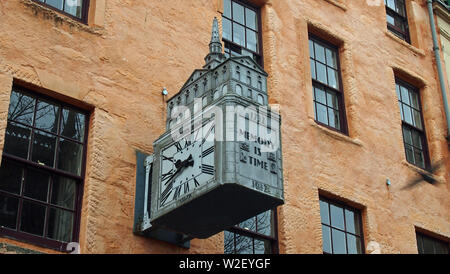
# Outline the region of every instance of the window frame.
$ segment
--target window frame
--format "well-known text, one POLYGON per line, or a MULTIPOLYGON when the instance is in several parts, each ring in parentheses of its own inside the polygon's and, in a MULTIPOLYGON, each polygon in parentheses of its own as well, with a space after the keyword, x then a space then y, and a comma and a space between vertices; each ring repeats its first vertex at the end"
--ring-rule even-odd
POLYGON ((396 26, 391 24, 386 20, 388 30, 392 32, 398 38, 403 40, 408 43, 411 43, 409 26, 407 9, 406 4, 406 0, 404 0, 404 10, 405 14, 404 16, 400 14, 396 11, 392 9, 385 3, 386 13, 386 15, 388 15, 397 19, 401 20, 401 21, 405 28, 405 32, 396 26), (404 37, 403 38, 398 36, 400 35, 404 37))
MULTIPOLYGON (((337 71, 339 80, 338 83, 338 89, 334 88, 311 77, 312 83, 313 92, 314 116, 314 121, 318 124, 329 129, 348 136, 349 135, 347 118, 346 115, 346 111, 342 77, 339 47, 309 32, 308 39, 308 44, 311 40, 315 43, 319 44, 324 47, 332 50, 336 53, 337 71), (326 91, 329 90, 337 94, 339 111, 340 129, 335 128, 327 124, 321 122, 316 118, 318 117, 317 112, 316 103, 324 105, 323 104, 315 101, 315 92, 314 88, 317 86, 321 88, 326 91)), ((309 62, 314 61, 315 67, 315 71, 317 74, 317 69, 316 62, 322 63, 318 60, 312 58, 310 52, 309 57, 309 62)), ((327 74, 327 83, 328 81, 328 72, 327 74)), ((328 113, 328 105, 327 108, 327 115, 328 113)), ((324 63, 325 67, 328 66, 324 63)), ((312 73, 311 71, 311 76, 313 76, 312 73)))
MULTIPOLYGON (((413 92, 417 94, 419 106, 420 106, 420 113, 421 119, 422 129, 419 128, 413 125, 408 123, 401 117, 402 137, 404 149, 405 157, 406 161, 411 164, 421 169, 426 170, 430 167, 431 164, 428 143, 425 122, 423 115, 423 108, 421 94, 420 89, 414 86, 398 77, 395 77, 395 85, 403 86, 408 89, 409 92, 413 92), (406 151, 406 147, 404 135, 404 127, 408 128, 415 131, 419 132, 422 140, 422 150, 424 157, 424 168, 418 165, 409 161, 407 157, 406 151)), ((397 96, 397 101, 404 105, 402 100, 397 96)), ((404 110, 400 110, 402 115, 403 111, 404 110)), ((414 145, 413 148, 417 148, 414 145)))
MULTIPOLYGON (((330 221, 329 225, 321 222, 321 231, 323 234, 323 230, 322 226, 326 226, 330 229, 330 233, 331 251, 333 252, 333 242, 332 229, 334 229, 344 233, 346 241, 346 254, 348 254, 348 248, 347 233, 360 238, 361 242, 361 254, 365 254, 364 230, 363 223, 363 215, 361 210, 357 208, 350 206, 346 203, 341 201, 335 200, 319 194, 319 214, 321 219, 322 213, 320 210, 320 201, 326 202, 328 205, 328 217, 330 221), (359 214, 359 218, 360 236, 353 233, 347 231, 347 224, 345 214, 346 209, 349 211, 359 214), (343 217, 344 215, 344 229, 337 228, 331 225, 331 214, 330 205, 334 205, 342 209, 344 212, 343 217)), ((329 253, 324 251, 322 247, 323 254, 334 254, 336 253, 329 253)))
MULTIPOLYGON (((53 103, 60 107, 59 116, 64 108, 73 110, 85 115, 84 130, 84 140, 77 143, 83 146, 80 175, 78 175, 52 167, 41 165, 28 159, 30 155, 26 159, 5 153, 3 147, 2 160, 2 165, 5 161, 20 166, 22 170, 22 178, 26 177, 26 172, 31 169, 48 174, 52 184, 55 177, 60 176, 69 178, 75 181, 76 187, 73 210, 68 210, 73 213, 72 234, 71 242, 79 242, 83 194, 85 181, 89 125, 91 113, 87 110, 37 92, 18 84, 13 84, 11 95, 14 90, 31 97, 36 100, 33 112, 33 125, 28 125, 7 119, 7 123, 13 122, 22 126, 26 125, 32 133, 35 130, 41 131, 47 134, 48 131, 38 128, 34 124, 38 99, 53 103)), ((20 188, 19 194, 16 194, 1 190, 0 193, 5 196, 19 199, 18 204, 15 229, 0 226, 0 237, 8 237, 20 241, 60 251, 66 252, 67 244, 70 242, 65 242, 48 238, 45 234, 47 232, 46 227, 48 227, 50 208, 60 208, 67 211, 64 207, 53 204, 50 200, 49 193, 47 193, 47 201, 42 201, 24 196, 24 183, 22 182, 20 188), (45 206, 46 210, 44 222, 44 236, 40 236, 25 232, 20 231, 20 220, 22 212, 22 205, 24 201, 33 203, 45 206)), ((28 154, 32 151, 32 146, 34 135, 30 132, 28 154)), ((55 162, 57 161, 58 149, 59 148, 55 147, 55 162)), ((62 136, 61 133, 50 133, 58 138, 62 136)), ((72 138, 63 136, 61 137, 73 142, 72 138)), ((60 118, 57 123, 62 123, 60 118)))
MULTIPOLYGON (((248 51, 258 58, 255 61, 262 67, 264 67, 263 49, 262 36, 261 8, 253 5, 245 1, 241 0, 230 0, 231 6, 231 18, 227 17, 223 11, 222 16, 222 40, 224 43, 224 50, 225 54, 229 54, 231 58, 231 48, 243 50, 244 49, 248 51), (233 20, 233 2, 235 2, 255 12, 258 22, 257 26, 258 30, 256 31, 258 40, 259 53, 247 48, 247 35, 246 35, 248 27, 238 22, 233 20), (233 37, 233 22, 245 28, 245 46, 242 46, 232 41, 233 37), (225 39, 223 36, 223 17, 231 22, 231 30, 230 34, 231 36, 231 40, 225 39), (230 48, 229 52, 227 52, 227 43, 230 48)), ((246 23, 246 14, 244 9, 244 20, 246 23)), ((224 6, 224 2, 222 0, 223 4, 224 6)))
MULTIPOLYGON (((90 0, 83 0, 83 4, 81 14, 81 18, 75 16, 67 12, 62 9, 59 9, 48 4, 40 1, 41 0, 32 0, 33 2, 38 4, 55 11, 64 15, 67 16, 72 19, 80 22, 84 24, 88 24, 88 20, 90 4, 90 0)), ((67 0, 63 0, 63 6, 64 8, 65 1, 67 0)))
POLYGON ((442 254, 440 253, 422 253, 424 252, 423 243, 423 239, 426 238, 432 240, 433 244, 433 248, 435 251, 435 243, 437 242, 443 244, 443 246, 446 246, 448 252, 443 254, 450 254, 450 242, 445 240, 442 240, 436 237, 432 236, 428 233, 423 232, 420 230, 416 230, 416 238, 417 248, 418 254, 442 254), (420 245, 419 242, 419 237, 420 239, 420 245))
MULTIPOLYGON (((253 242, 253 251, 254 249, 254 240, 269 241, 271 245, 271 254, 279 254, 278 226, 278 217, 277 208, 270 210, 273 220, 273 235, 271 236, 266 235, 259 233, 255 231, 244 229, 246 228, 239 227, 239 224, 225 230, 225 231, 229 232, 250 238, 252 238, 253 242)), ((233 243, 234 251, 232 254, 239 254, 236 251, 236 236, 234 235, 233 243)), ((255 216, 251 218, 258 217, 255 216)))

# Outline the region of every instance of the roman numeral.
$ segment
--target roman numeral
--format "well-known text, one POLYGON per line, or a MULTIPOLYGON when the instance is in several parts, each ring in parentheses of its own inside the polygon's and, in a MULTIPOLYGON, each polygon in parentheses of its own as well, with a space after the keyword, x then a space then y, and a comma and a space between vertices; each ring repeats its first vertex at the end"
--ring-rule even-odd
POLYGON ((202 173, 209 174, 209 175, 213 175, 214 173, 214 167, 210 165, 202 164, 201 170, 202 168, 202 173))
POLYGON ((180 196, 181 192, 181 185, 180 185, 176 187, 173 199, 176 199, 180 196))
POLYGON ((187 140, 186 139, 184 148, 186 148, 191 145, 191 141, 187 140))
POLYGON ((207 132, 206 136, 204 136, 204 139, 203 139, 201 144, 203 145, 207 140, 207 139, 209 135, 214 129, 214 127, 216 126, 212 125, 207 132))
POLYGON ((172 189, 174 181, 172 180, 171 179, 170 183, 162 193, 161 195, 161 199, 160 204, 161 206, 164 205, 164 204, 172 192, 172 189))
POLYGON ((177 149, 177 153, 178 152, 182 150, 182 147, 180 143, 178 142, 177 142, 174 144, 177 149))
POLYGON ((174 158, 173 157, 169 157, 162 155, 163 161, 167 161, 165 160, 173 162, 174 158))
POLYGON ((214 145, 212 146, 211 147, 207 149, 202 152, 202 157, 205 157, 213 152, 214 152, 214 145))
POLYGON ((168 179, 173 175, 174 171, 172 170, 170 171, 169 172, 162 175, 161 177, 161 181, 164 181, 168 179))
POLYGON ((189 181, 185 183, 184 186, 184 193, 188 193, 189 191, 189 181))
POLYGON ((196 187, 200 186, 199 182, 195 179, 197 178, 194 178, 194 186, 196 187))

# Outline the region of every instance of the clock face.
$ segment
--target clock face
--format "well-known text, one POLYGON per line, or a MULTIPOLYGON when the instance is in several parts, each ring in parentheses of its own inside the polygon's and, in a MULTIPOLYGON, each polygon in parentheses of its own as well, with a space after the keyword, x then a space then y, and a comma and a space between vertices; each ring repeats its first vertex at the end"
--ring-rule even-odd
POLYGON ((165 207, 178 199, 190 193, 195 189, 205 184, 214 178, 215 173, 214 162, 215 147, 214 136, 215 130, 214 125, 214 121, 210 121, 197 129, 192 134, 178 140, 165 147, 161 152, 161 167, 159 189, 159 207, 165 207))

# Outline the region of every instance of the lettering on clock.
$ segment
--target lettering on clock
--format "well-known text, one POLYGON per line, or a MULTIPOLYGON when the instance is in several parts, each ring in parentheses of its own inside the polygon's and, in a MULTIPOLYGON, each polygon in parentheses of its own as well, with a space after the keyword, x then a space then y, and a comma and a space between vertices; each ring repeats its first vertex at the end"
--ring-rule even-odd
POLYGON ((201 168, 202 172, 203 173, 211 175, 215 174, 214 173, 214 166, 209 165, 205 164, 202 164, 201 168))
POLYGON ((202 156, 203 158, 207 156, 213 152, 214 152, 214 146, 211 146, 211 147, 207 149, 202 152, 202 156))

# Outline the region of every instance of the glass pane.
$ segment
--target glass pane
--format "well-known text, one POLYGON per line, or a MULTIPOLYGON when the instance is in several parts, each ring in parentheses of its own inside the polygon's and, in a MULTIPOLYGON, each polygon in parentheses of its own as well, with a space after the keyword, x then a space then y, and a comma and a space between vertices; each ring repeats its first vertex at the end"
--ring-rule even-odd
POLYGON ((46 3, 49 5, 61 10, 63 9, 63 0, 46 0, 46 3))
POLYGON ((39 164, 46 165, 52 167, 54 166, 54 158, 55 152, 56 136, 39 131, 35 131, 34 136, 32 152, 32 161, 36 162, 39 164))
POLYGON ((325 52, 325 48, 320 45, 317 43, 315 43, 315 59, 319 61, 324 64, 326 63, 325 52))
POLYGON ((231 21, 230 21, 227 19, 223 18, 222 24, 223 32, 222 34, 223 38, 231 41, 232 40, 231 31, 231 21))
POLYGON ((315 87, 315 99, 316 101, 321 103, 325 105, 327 104, 326 101, 326 92, 320 88, 319 87, 315 87))
POLYGON ((330 253, 332 253, 331 237, 331 233, 330 228, 324 225, 322 225, 322 234, 323 248, 323 252, 330 253))
POLYGON ((419 110, 420 110, 420 106, 418 94, 416 92, 412 92, 410 93, 411 97, 411 105, 415 108, 419 110))
POLYGON ((400 15, 405 16, 406 12, 405 14, 405 5, 404 0, 396 0, 396 6, 395 11, 399 13, 400 15))
POLYGON ((405 144, 405 148, 407 161, 414 164, 415 163, 414 159, 413 150, 412 146, 405 144))
POLYGON ((433 240, 428 237, 423 237, 423 244, 424 254, 435 254, 434 245, 433 240))
POLYGON ((321 223, 330 225, 329 216, 329 210, 328 203, 324 201, 321 200, 319 201, 320 207, 321 223))
POLYGON ((339 89, 338 84, 338 74, 336 70, 329 68, 327 68, 328 74, 328 84, 331 88, 332 87, 336 89, 339 89))
POLYGON ((73 218, 73 213, 71 212, 59 209, 51 208, 50 211, 48 226, 47 237, 56 240, 64 242, 69 242, 72 240, 73 218))
POLYGON ((83 152, 83 145, 67 140, 61 138, 59 142, 58 155, 58 163, 57 168, 77 175, 81 175, 81 168, 83 152))
POLYGON ((412 132, 412 137, 413 143, 412 143, 415 147, 420 148, 422 148, 422 140, 419 132, 418 132, 414 130, 410 131, 412 132))
POLYGON ((344 230, 344 213, 343 208, 335 206, 336 205, 330 204, 331 226, 344 230))
POLYGON ((46 102, 42 101, 38 101, 36 112, 35 125, 35 127, 54 133, 57 133, 59 107, 53 104, 46 102))
POLYGON ((225 0, 223 1, 224 5, 224 16, 225 16, 229 18, 231 18, 231 0, 225 0))
POLYGON ((337 59, 336 52, 329 49, 326 49, 326 55, 327 65, 335 69, 337 69, 337 59))
POLYGON ((387 3, 386 0, 385 1, 385 3, 388 7, 394 10, 395 10, 395 1, 393 0, 387 0, 387 3))
POLYGON ((417 245, 418 249, 418 253, 420 254, 424 254, 423 246, 422 237, 420 234, 416 234, 417 245))
POLYGON ((352 236, 354 235, 347 234, 347 238, 348 254, 360 254, 362 253, 361 246, 361 239, 358 237, 352 236))
POLYGON ((0 195, 0 226, 2 226, 13 229, 16 229, 16 225, 18 209, 19 200, 16 198, 5 196, 1 194, 0 195))
POLYGON ((253 239, 248 237, 237 234, 235 235, 236 245, 236 254, 253 254, 253 239))
POLYGON ((32 98, 24 94, 16 92, 17 91, 12 91, 10 99, 10 102, 8 114, 8 119, 23 123, 28 125, 32 125, 33 121, 34 112, 35 104, 35 99, 32 98))
POLYGON ((314 42, 310 40, 309 41, 309 49, 310 57, 314 59, 315 56, 314 51, 314 42))
POLYGON ((326 66, 320 63, 317 63, 316 61, 316 76, 318 77, 315 79, 323 83, 327 84, 327 73, 326 66))
POLYGON ((332 234, 333 250, 333 254, 345 254, 347 253, 346 242, 345 233, 341 231, 335 230, 337 229, 332 229, 332 234))
POLYGON ((337 95, 333 92, 327 92, 327 104, 328 106, 333 108, 337 110, 339 109, 339 104, 337 95))
POLYGON ((233 14, 233 20, 243 25, 245 24, 244 19, 244 7, 241 5, 235 2, 232 2, 233 14))
POLYGON ((267 211, 263 213, 262 213, 257 216, 257 231, 260 235, 261 234, 268 236, 272 236, 272 213, 271 211, 267 211))
POLYGON ((245 47, 245 31, 244 27, 239 25, 235 23, 233 23, 233 41, 237 44, 242 46, 245 47))
POLYGON ((399 100, 401 100, 400 92, 400 88, 398 84, 396 84, 396 91, 398 99, 399 100))
POLYGON ((31 132, 30 128, 11 122, 10 121, 7 125, 5 137, 4 152, 5 153, 27 159, 28 154, 28 150, 31 132))
POLYGON ((234 242, 234 233, 228 231, 224 231, 224 253, 227 254, 234 254, 235 249, 234 242))
POLYGON ((409 93, 408 89, 404 88, 406 87, 400 86, 402 101, 404 103, 408 105, 410 105, 409 93))
POLYGON ((259 240, 255 239, 254 242, 254 254, 271 254, 271 243, 268 241, 259 240))
POLYGON ((259 30, 257 29, 258 25, 257 22, 257 18, 256 13, 252 10, 247 8, 245 9, 246 15, 246 26, 254 30, 259 30))
POLYGON ((73 210, 75 205, 76 189, 77 185, 76 181, 68 178, 60 177, 56 177, 53 183, 52 188, 52 192, 51 203, 63 207, 73 210))
POLYGON ((22 207, 21 218, 20 230, 25 232, 41 236, 43 236, 44 230, 44 224, 46 211, 46 207, 38 204, 26 201, 23 201, 22 207))
POLYGON ((238 227, 243 228, 243 229, 256 232, 256 218, 254 217, 252 217, 238 224, 238 227))
POLYGON ((81 18, 82 14, 82 0, 65 0, 65 4, 64 11, 76 17, 81 18))
POLYGON ((435 244, 435 254, 446 254, 450 253, 448 251, 448 244, 442 242, 436 241, 435 244))
POLYGON ((392 25, 395 25, 395 18, 388 14, 386 14, 386 18, 387 22, 388 23, 392 25))
POLYGON ((247 47, 250 51, 251 50, 255 52, 258 52, 258 44, 257 33, 248 29, 247 28, 247 33, 246 31, 247 37, 247 47))
POLYGON ((24 195, 27 197, 45 202, 47 201, 47 197, 49 186, 50 176, 47 174, 39 172, 33 169, 28 169, 26 172, 25 186, 24 191, 24 195))
POLYGON ((327 124, 328 124, 328 120, 327 107, 324 106, 320 104, 316 104, 317 115, 316 120, 322 123, 327 124))
POLYGON ((412 109, 414 121, 414 125, 418 128, 422 129, 422 126, 421 113, 413 109, 412 109))
POLYGON ((403 105, 403 109, 404 121, 412 125, 413 125, 411 110, 412 109, 408 106, 404 104, 403 105))
POLYGON ((312 78, 315 79, 316 79, 316 75, 315 62, 313 59, 310 59, 311 73, 312 78))
POLYGON ((3 159, 0 169, 0 190, 6 191, 7 192, 16 194, 20 194, 21 185, 22 179, 22 168, 19 166, 7 161, 7 160, 3 159))
POLYGON ((414 148, 414 154, 415 164, 420 167, 423 168, 425 168, 424 156, 422 151, 414 148))
POLYGON ((330 108, 328 108, 328 114, 329 122, 329 126, 333 127, 339 130, 340 130, 340 124, 339 111, 334 110, 330 108))
POLYGON ((409 128, 403 127, 403 132, 404 142, 411 145, 413 144, 412 139, 412 135, 411 130, 407 129, 409 128))
POLYGON ((85 126, 85 122, 86 117, 85 115, 75 111, 67 109, 63 109, 62 114, 62 118, 60 134, 63 136, 80 141, 84 141, 85 126))
POLYGON ((345 209, 346 229, 346 231, 357 235, 360 235, 361 230, 360 225, 360 216, 359 214, 349 210, 345 209))
POLYGON ((403 110, 401 101, 398 102, 401 116, 401 120, 403 121, 404 119, 403 110))

